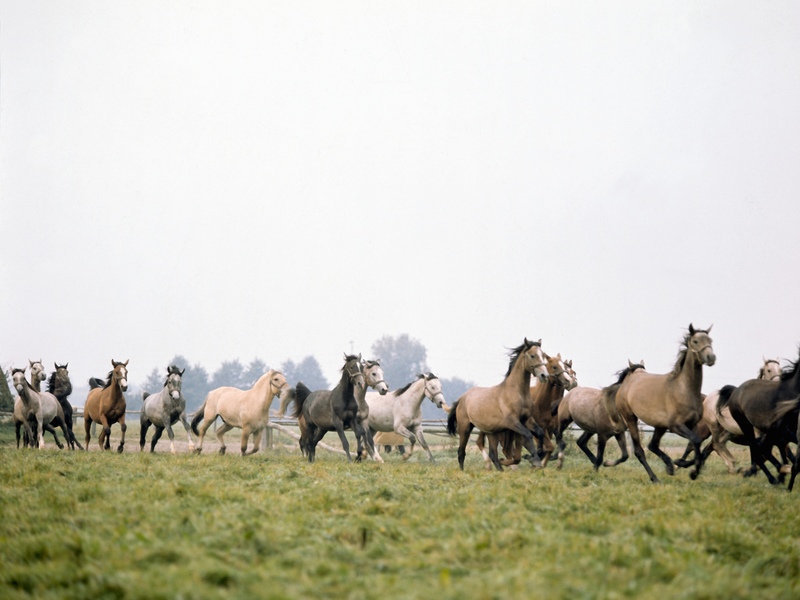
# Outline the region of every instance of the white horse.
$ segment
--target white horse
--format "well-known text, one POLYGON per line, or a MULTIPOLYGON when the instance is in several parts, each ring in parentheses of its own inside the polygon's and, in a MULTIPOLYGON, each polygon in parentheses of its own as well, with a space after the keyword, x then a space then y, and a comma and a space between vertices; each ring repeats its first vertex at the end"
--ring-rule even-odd
MULTIPOLYGON (((60 426, 64 433, 65 439, 69 440, 62 409, 57 399, 47 392, 37 392, 25 378, 25 368, 12 370, 12 379, 13 385, 18 394, 18 398, 15 402, 14 413, 15 420, 21 423, 32 445, 35 437, 38 441, 38 448, 44 448, 44 427, 52 422, 60 426), (35 422, 37 431, 35 433, 31 427, 30 421, 35 422)), ((16 442, 19 446, 19 434, 16 442)), ((59 447, 63 447, 60 443, 59 447)))
POLYGON ((382 396, 387 394, 389 388, 384 379, 384 374, 382 368, 378 360, 362 360, 361 368, 364 375, 366 385, 362 388, 356 390, 354 394, 358 405, 357 418, 365 431, 364 440, 357 440, 358 444, 358 451, 357 453, 359 461, 364 451, 362 445, 366 447, 366 452, 370 454, 375 461, 380 462, 384 462, 380 455, 375 449, 373 435, 369 428, 369 422, 370 408, 365 399, 368 387, 372 387, 382 396))
POLYGON ((397 390, 382 396, 376 393, 368 393, 365 400, 369 406, 369 427, 374 432, 394 432, 410 440, 410 453, 402 455, 406 461, 413 453, 414 443, 418 440, 428 455, 431 462, 436 462, 423 435, 421 403, 427 397, 441 409, 445 401, 441 388, 441 381, 432 373, 418 375, 416 380, 397 390))
POLYGON ((270 370, 261 377, 250 390, 242 390, 232 387, 220 387, 209 392, 203 404, 191 421, 191 428, 198 437, 196 452, 200 454, 206 431, 219 415, 224 423, 217 428, 216 435, 220 444, 219 454, 224 454, 226 449, 223 434, 235 427, 242 428, 241 448, 243 455, 255 453, 260 449, 261 433, 269 424, 269 408, 275 396, 281 397, 291 389, 283 374, 275 370, 270 370), (247 453, 248 438, 253 434, 253 449, 247 453), (202 421, 198 431, 197 426, 202 421))
POLYGON ((174 434, 172 425, 180 420, 186 431, 189 442, 189 451, 195 450, 189 423, 185 411, 186 402, 181 390, 182 384, 182 376, 185 371, 173 365, 169 367, 166 381, 161 391, 155 394, 142 393, 143 403, 140 420, 141 424, 140 437, 140 451, 144 450, 147 431, 151 424, 156 428, 151 443, 150 451, 154 452, 155 447, 163 432, 166 428, 170 441, 170 452, 175 455, 174 434))

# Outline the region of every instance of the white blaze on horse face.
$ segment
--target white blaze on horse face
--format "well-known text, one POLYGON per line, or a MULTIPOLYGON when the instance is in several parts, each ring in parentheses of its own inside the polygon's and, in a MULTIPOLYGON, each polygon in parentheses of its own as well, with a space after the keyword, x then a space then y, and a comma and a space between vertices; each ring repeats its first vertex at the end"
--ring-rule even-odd
POLYGON ((120 367, 120 378, 119 383, 120 387, 123 392, 127 391, 128 384, 127 383, 127 369, 124 367, 120 367))

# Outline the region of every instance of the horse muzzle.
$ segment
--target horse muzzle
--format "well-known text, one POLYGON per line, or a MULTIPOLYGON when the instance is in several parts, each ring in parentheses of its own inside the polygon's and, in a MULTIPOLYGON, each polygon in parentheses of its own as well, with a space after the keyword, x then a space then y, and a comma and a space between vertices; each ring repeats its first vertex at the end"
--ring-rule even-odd
POLYGON ((180 398, 180 392, 176 390, 173 390, 170 395, 173 400, 179 400, 180 398))
POLYGON ((705 364, 708 366, 712 366, 714 365, 716 361, 716 357, 714 353, 712 352, 707 355, 705 359, 705 364))
POLYGON ((127 381, 128 380, 122 379, 119 383, 120 388, 123 392, 127 391, 128 386, 127 381))

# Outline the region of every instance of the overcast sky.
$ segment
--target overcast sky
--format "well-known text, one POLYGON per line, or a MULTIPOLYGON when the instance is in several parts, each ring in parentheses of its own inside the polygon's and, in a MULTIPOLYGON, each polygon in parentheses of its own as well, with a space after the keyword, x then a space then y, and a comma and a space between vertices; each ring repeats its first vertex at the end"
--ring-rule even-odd
POLYGON ((127 360, 134 384, 178 353, 213 372, 223 360, 261 358, 272 366, 313 354, 332 383, 350 346, 367 356, 378 337, 406 333, 425 345, 433 372, 490 386, 503 380, 508 348, 541 337, 545 351, 573 359, 581 385, 601 387, 630 359, 644 359, 651 373, 670 370, 686 327, 712 327, 717 365, 705 370, 704 391, 755 377, 763 356, 796 359, 800 340, 800 4, 793 2, 332 2, 66 1, 0 0, 0 366, 69 361, 73 382, 108 373, 111 359, 127 360))

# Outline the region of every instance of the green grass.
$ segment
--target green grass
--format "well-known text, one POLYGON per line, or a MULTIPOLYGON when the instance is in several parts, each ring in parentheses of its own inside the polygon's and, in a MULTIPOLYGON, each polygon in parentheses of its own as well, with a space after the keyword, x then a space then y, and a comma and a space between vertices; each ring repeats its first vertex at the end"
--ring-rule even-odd
MULTIPOLYGON (((238 436, 230 435, 229 455, 139 454, 136 428, 130 427, 126 453, 73 453, 51 449, 40 451, 14 449, 12 428, 1 425, 0 436, 0 598, 498 598, 544 596, 551 598, 797 598, 800 594, 800 498, 768 485, 763 477, 746 480, 726 473, 722 461, 713 456, 697 481, 690 481, 686 470, 667 478, 661 462, 650 462, 664 483, 654 487, 636 460, 596 473, 573 446, 562 471, 522 469, 500 473, 484 471, 480 457, 471 452, 463 473, 458 470, 454 447, 440 438, 429 440, 440 446, 434 466, 421 454, 405 464, 392 453, 385 464, 348 464, 342 456, 321 452, 312 466, 294 450, 282 447, 245 458, 238 456, 238 436)), ((120 435, 115 427, 112 448, 120 435)))

